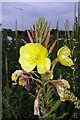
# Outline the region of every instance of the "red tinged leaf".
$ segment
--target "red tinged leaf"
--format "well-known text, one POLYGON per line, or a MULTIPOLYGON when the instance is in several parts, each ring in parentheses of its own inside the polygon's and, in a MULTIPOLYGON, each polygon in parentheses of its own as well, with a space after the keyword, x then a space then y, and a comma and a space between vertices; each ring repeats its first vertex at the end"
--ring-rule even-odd
POLYGON ((34 29, 35 33, 35 39, 38 40, 38 36, 36 28, 36 25, 34 29))
POLYGON ((46 28, 44 32, 44 37, 45 37, 48 31, 48 26, 46 26, 46 28))
POLYGON ((27 44, 27 42, 23 39, 21 40, 24 42, 22 43, 27 44))
POLYGON ((25 87, 29 92, 30 86, 30 79, 26 79, 26 83, 25 87))
POLYGON ((50 31, 49 31, 45 41, 44 43, 44 47, 48 47, 47 46, 49 42, 50 36, 50 31))
POLYGON ((30 42, 33 42, 33 40, 31 36, 29 31, 27 29, 27 32, 30 42))
POLYGON ((55 41, 52 45, 49 50, 49 55, 51 53, 54 48, 54 47, 56 43, 56 39, 55 41))

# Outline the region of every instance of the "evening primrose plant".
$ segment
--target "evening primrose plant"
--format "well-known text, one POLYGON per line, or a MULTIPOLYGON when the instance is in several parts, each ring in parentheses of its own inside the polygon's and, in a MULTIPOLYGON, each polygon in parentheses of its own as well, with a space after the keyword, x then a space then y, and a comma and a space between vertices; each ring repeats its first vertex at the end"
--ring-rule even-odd
MULTIPOLYGON (((14 81, 14 83, 13 84, 18 84, 24 87, 28 90, 30 89, 30 82, 31 80, 36 83, 36 89, 35 91, 36 95, 34 103, 34 115, 40 116, 38 117, 41 118, 51 118, 55 120, 56 120, 56 115, 55 111, 60 105, 62 100, 64 103, 64 101, 69 100, 73 102, 76 108, 80 109, 80 102, 74 94, 70 92, 70 85, 67 80, 66 80, 63 78, 57 78, 57 80, 54 79, 54 68, 55 68, 57 63, 59 62, 62 65, 70 67, 74 65, 74 64, 73 60, 69 57, 70 55, 70 51, 69 47, 65 45, 60 48, 57 52, 57 58, 56 58, 53 60, 49 59, 52 54, 54 47, 56 44, 56 39, 51 46, 49 45, 50 35, 50 29, 48 23, 44 18, 40 18, 36 24, 36 25, 33 26, 33 30, 32 28, 29 33, 28 29, 27 32, 30 41, 28 44, 27 42, 23 40, 24 44, 20 49, 20 53, 19 62, 22 70, 17 70, 13 73, 12 74, 12 81, 14 81), (55 89, 60 98, 60 100, 55 100, 53 95, 54 91, 55 89), (18 79, 18 83, 17 83, 17 79, 18 79)), ((63 118, 66 114, 66 113, 60 117, 63 118)))

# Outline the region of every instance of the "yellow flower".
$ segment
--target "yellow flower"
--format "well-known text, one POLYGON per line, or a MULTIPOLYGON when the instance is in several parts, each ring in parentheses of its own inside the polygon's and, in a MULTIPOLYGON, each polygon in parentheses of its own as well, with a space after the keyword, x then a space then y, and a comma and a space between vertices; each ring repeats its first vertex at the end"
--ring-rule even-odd
POLYGON ((18 75, 14 73, 13 73, 11 77, 12 77, 12 81, 15 81, 15 83, 18 78, 18 75))
POLYGON ((38 73, 42 74, 49 70, 50 68, 51 62, 49 58, 47 58, 48 54, 48 53, 47 49, 42 46, 41 44, 37 43, 29 43, 25 45, 20 48, 20 55, 19 62, 21 65, 21 66, 23 69, 24 70, 28 72, 30 72, 37 66, 38 73))
POLYGON ((66 45, 62 47, 58 50, 57 57, 58 61, 63 65, 66 66, 70 66, 74 65, 74 64, 71 58, 67 57, 70 56, 70 50, 66 45))

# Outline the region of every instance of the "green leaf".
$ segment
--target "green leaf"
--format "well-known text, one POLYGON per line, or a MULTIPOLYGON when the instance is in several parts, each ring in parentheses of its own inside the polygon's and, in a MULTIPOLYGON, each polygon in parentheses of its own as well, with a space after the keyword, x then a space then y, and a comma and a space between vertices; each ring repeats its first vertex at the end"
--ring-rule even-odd
POLYGON ((42 81, 39 79, 35 79, 35 81, 41 84, 42 84, 42 81))
POLYGON ((44 106, 45 106, 44 103, 44 99, 41 95, 40 99, 40 103, 43 111, 43 113, 45 109, 44 106))
POLYGON ((47 118, 48 119, 52 118, 55 119, 56 118, 56 114, 54 113, 51 115, 49 115, 49 111, 48 113, 44 115, 45 120, 47 118))
POLYGON ((69 114, 67 113, 63 113, 62 115, 56 118, 56 120, 62 119, 67 115, 69 114))
POLYGON ((48 94, 46 94, 48 102, 52 97, 52 93, 53 95, 54 88, 51 88, 47 93, 48 94))
POLYGON ((59 100, 55 102, 51 109, 51 112, 55 111, 60 105, 61 103, 61 101, 59 100))
POLYGON ((51 104, 52 106, 53 100, 52 98, 51 100, 49 100, 48 104, 51 104))
POLYGON ((53 119, 54 120, 55 120, 56 116, 56 114, 54 113, 49 116, 49 117, 53 119))
POLYGON ((44 83, 44 87, 45 86, 50 82, 48 81, 44 83))

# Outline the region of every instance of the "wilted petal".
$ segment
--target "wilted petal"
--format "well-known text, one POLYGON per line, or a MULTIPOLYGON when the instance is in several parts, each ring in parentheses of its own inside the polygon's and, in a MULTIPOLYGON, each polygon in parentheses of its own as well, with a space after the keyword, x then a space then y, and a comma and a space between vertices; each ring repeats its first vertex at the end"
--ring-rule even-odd
POLYGON ((38 96, 37 96, 34 102, 34 115, 36 115, 40 116, 39 105, 39 100, 38 96))
POLYGON ((41 87, 40 85, 37 85, 36 89, 36 93, 39 94, 41 87))
POLYGON ((53 72, 49 70, 50 71, 45 72, 43 75, 44 80, 49 80, 53 79, 53 72))
POLYGON ((15 81, 16 83, 16 81, 21 74, 23 74, 23 70, 16 70, 13 74, 12 72, 12 76, 10 77, 12 77, 12 81, 15 81))
POLYGON ((25 84, 25 80, 23 76, 19 78, 19 85, 20 85, 24 86, 25 84))
POLYGON ((70 86, 67 80, 62 79, 60 80, 63 86, 64 87, 70 89, 70 86))
POLYGON ((63 101, 68 100, 68 96, 65 94, 64 89, 65 91, 64 87, 61 86, 57 84, 56 85, 57 92, 60 97, 60 100, 63 101))
POLYGON ((25 87, 28 91, 30 88, 30 80, 31 79, 27 78, 25 83, 25 87))
POLYGON ((64 102, 64 101, 68 100, 68 97, 65 93, 63 97, 60 97, 60 100, 64 102))

